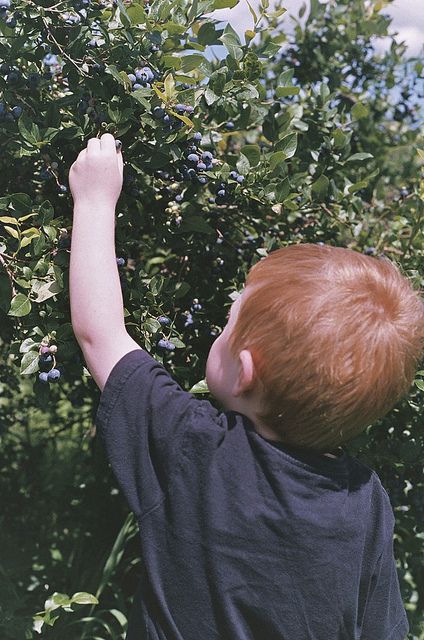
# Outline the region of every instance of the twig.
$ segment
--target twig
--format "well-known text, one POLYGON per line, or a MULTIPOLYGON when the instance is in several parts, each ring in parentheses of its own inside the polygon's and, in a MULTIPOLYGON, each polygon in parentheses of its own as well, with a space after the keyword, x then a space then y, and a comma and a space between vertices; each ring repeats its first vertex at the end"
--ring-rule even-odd
POLYGON ((0 262, 4 268, 9 278, 11 286, 13 296, 17 296, 17 292, 14 285, 13 273, 9 268, 7 264, 4 259, 3 255, 6 255, 1 253, 0 254, 0 262))
POLYGON ((71 62, 76 68, 80 72, 86 77, 90 77, 89 74, 85 73, 81 67, 65 52, 63 48, 58 42, 52 33, 45 18, 42 16, 42 20, 48 35, 48 39, 54 42, 58 48, 62 56, 71 62))

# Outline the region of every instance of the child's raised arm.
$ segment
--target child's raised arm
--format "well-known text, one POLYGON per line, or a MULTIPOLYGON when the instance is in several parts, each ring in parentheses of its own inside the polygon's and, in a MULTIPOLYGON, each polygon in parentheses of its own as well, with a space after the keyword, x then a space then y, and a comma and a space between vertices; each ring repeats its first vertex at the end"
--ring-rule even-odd
POLYGON ((70 264, 70 298, 72 326, 85 358, 87 366, 101 391, 113 367, 126 353, 140 347, 127 333, 124 322, 123 301, 115 253, 115 208, 121 192, 123 177, 123 159, 113 136, 107 133, 100 138, 92 138, 71 167, 69 177, 70 187, 74 202, 74 212, 70 264))

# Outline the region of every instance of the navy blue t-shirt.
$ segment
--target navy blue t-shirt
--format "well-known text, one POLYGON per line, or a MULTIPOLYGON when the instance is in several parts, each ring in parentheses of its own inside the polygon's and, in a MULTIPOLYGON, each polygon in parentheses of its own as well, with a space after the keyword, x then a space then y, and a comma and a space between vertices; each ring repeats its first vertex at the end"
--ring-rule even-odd
POLYGON ((96 419, 98 431, 120 487, 137 519, 140 533, 142 573, 130 616, 126 640, 404 640, 409 629, 401 598, 393 551, 394 516, 389 501, 376 473, 345 452, 334 459, 317 454, 301 453, 263 439, 247 417, 237 412, 219 412, 210 403, 182 390, 161 365, 141 348, 127 353, 114 367, 103 390, 96 419))

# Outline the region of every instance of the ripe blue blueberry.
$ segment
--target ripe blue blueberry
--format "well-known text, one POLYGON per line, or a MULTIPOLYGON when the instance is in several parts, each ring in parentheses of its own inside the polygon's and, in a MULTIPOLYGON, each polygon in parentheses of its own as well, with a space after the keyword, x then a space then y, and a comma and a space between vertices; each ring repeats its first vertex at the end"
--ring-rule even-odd
POLYGON ((240 175, 237 178, 237 182, 241 184, 242 183, 243 183, 245 179, 244 176, 240 175))
POLYGON ((153 115, 156 119, 160 119, 164 117, 165 113, 165 111, 163 108, 156 106, 153 110, 153 115))
POLYGON ((18 82, 20 78, 20 74, 18 71, 14 70, 13 70, 8 74, 7 78, 7 82, 10 84, 14 84, 18 82))
POLYGON ((206 151, 202 153, 202 158, 205 162, 214 160, 213 159, 213 156, 211 152, 207 151, 206 151))
POLYGON ((197 165, 197 169, 200 171, 203 171, 207 169, 205 168, 207 168, 205 163, 201 162, 200 161, 197 165))
POLYGON ((132 86, 133 91, 137 90, 142 88, 142 85, 136 82, 137 83, 133 84, 133 88, 132 86))
POLYGON ((207 177, 203 176, 199 176, 198 178, 198 182, 203 185, 206 184, 207 184, 208 180, 207 177))
POLYGON ((158 322, 163 326, 169 326, 171 323, 171 319, 166 316, 161 316, 158 318, 158 322))
POLYGON ((175 201, 178 202, 182 202, 184 198, 185 197, 181 194, 177 194, 175 197, 175 201))
POLYGON ((165 124, 169 124, 171 121, 171 117, 167 114, 166 113, 163 117, 163 121, 165 124))
POLYGON ((182 104, 179 104, 175 105, 175 111, 179 113, 184 113, 186 109, 186 105, 182 104))
POLYGON ((6 8, 6 9, 10 8, 10 4, 11 4, 10 0, 0 0, 0 8, 6 8))
POLYGON ((190 105, 185 105, 185 109, 186 113, 191 114, 194 112, 194 107, 193 107, 190 105))
POLYGON ((167 350, 172 351, 175 349, 175 345, 171 342, 165 339, 160 339, 158 342, 158 346, 159 348, 167 350))
POLYGON ((57 55, 50 53, 43 58, 43 63, 47 66, 57 65, 58 63, 58 59, 57 55))
POLYGON ((191 313, 187 313, 186 317, 185 315, 186 321, 185 319, 184 327, 188 327, 192 325, 193 325, 194 322, 193 317, 191 313))
POLYGON ((234 170, 230 172, 229 177, 232 179, 236 180, 239 174, 235 171, 234 170))
POLYGON ((221 197, 225 197, 226 193, 227 192, 223 189, 220 189, 217 193, 217 195, 221 197))
POLYGON ((59 189, 62 193, 66 193, 68 190, 67 186, 65 185, 59 185, 59 189))
POLYGON ((132 83, 133 84, 135 84, 137 80, 136 76, 132 73, 130 73, 129 72, 128 77, 132 83))
POLYGON ((38 377, 40 381, 40 382, 44 383, 48 383, 49 379, 48 378, 48 373, 46 372, 41 372, 38 377))
POLYGON ((59 370, 55 368, 52 368, 48 373, 48 380, 51 381, 55 381, 59 379, 61 375, 59 370))
POLYGON ((12 108, 12 114, 15 119, 17 119, 21 116, 22 112, 23 111, 21 106, 18 105, 12 108))
POLYGON ((192 153, 187 156, 187 160, 189 160, 191 162, 197 163, 199 159, 198 155, 192 153))
POLYGON ((193 135, 193 140, 197 142, 200 142, 202 140, 202 136, 201 132, 195 132, 194 137, 193 135))
POLYGON ((125 259, 122 257, 116 259, 117 265, 119 267, 121 267, 125 265, 125 259))
POLYGON ((226 126, 227 130, 233 130, 235 127, 234 122, 230 121, 228 121, 225 126, 226 126))

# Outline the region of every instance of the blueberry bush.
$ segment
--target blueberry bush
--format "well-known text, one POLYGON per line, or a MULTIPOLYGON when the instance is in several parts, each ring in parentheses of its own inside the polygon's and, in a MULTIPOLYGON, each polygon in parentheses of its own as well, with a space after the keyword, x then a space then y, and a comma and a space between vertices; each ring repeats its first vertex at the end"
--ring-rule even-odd
MULTIPOLYGON (((72 232, 72 200, 67 182, 70 167, 89 138, 110 131, 122 145, 125 165, 123 190, 117 207, 116 248, 128 333, 168 369, 183 387, 205 395, 204 368, 209 347, 224 325, 228 308, 251 266, 273 249, 296 242, 329 243, 373 255, 385 255, 397 263, 418 289, 423 288, 423 140, 419 127, 421 119, 423 60, 407 57, 405 47, 388 34, 390 19, 383 11, 391 0, 312 0, 291 18, 294 28, 289 34, 283 4, 262 0, 254 5, 245 1, 253 24, 243 35, 215 17, 215 10, 234 7, 240 0, 62 1, 0 0, 0 452, 2 509, 0 516, 0 630, 3 640, 44 637, 64 640, 124 638, 129 607, 137 584, 139 562, 135 523, 118 491, 92 427, 100 395, 87 370, 70 322, 68 277, 72 232), (392 44, 381 54, 380 39, 388 37, 392 44)), ((414 640, 424 638, 422 552, 424 512, 422 471, 424 363, 406 399, 349 445, 353 453, 377 470, 390 496, 396 518, 395 548, 402 591, 414 640)))

